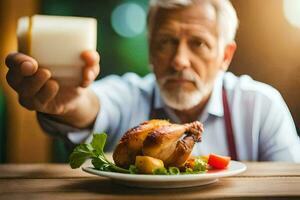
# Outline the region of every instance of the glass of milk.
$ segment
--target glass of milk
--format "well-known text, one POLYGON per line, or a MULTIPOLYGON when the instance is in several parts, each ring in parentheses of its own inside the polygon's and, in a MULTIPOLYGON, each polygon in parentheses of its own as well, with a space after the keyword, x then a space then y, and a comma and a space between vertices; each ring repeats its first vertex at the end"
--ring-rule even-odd
POLYGON ((18 20, 17 37, 18 35, 18 46, 19 52, 26 54, 36 59, 40 67, 46 68, 50 70, 53 78, 57 80, 61 86, 79 86, 82 80, 82 70, 84 63, 80 56, 83 51, 88 50, 96 51, 97 37, 97 21, 93 18, 80 17, 58 16, 35 15, 30 17, 23 17, 18 20))

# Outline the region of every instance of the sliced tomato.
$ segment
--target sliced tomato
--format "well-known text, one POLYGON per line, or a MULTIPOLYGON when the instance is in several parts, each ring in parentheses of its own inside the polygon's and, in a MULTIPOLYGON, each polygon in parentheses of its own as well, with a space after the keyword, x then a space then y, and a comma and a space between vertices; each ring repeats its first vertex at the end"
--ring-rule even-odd
POLYGON ((225 169, 228 165, 231 159, 230 157, 217 155, 218 154, 210 154, 208 160, 208 164, 214 168, 219 169, 225 169))

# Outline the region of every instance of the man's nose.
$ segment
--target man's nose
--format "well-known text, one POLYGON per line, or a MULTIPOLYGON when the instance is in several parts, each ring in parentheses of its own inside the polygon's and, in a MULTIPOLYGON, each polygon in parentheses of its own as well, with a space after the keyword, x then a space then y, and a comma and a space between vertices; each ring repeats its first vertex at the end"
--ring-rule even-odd
POLYGON ((182 44, 179 44, 175 53, 171 64, 173 68, 177 71, 182 71, 183 69, 191 67, 190 59, 189 57, 189 53, 188 49, 186 45, 181 43, 182 44))

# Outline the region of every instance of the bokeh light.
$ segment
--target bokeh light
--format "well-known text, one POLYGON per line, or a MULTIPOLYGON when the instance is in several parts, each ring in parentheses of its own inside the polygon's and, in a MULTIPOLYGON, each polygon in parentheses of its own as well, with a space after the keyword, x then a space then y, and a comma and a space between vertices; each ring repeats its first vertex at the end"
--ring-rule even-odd
POLYGON ((300 28, 300 0, 284 0, 283 3, 284 14, 289 23, 294 26, 300 28))
POLYGON ((120 35, 124 37, 135 37, 140 34, 144 32, 145 28, 146 20, 146 13, 144 9, 139 5, 133 2, 128 2, 120 5, 115 8, 112 13, 111 20, 112 25, 114 30, 120 35))

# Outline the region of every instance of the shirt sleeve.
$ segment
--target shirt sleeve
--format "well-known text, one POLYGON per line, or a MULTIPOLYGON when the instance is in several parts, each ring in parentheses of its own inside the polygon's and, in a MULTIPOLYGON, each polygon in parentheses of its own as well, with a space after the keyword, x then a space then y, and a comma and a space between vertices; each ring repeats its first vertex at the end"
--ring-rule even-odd
POLYGON ((259 159, 266 161, 281 161, 300 162, 300 140, 297 134, 296 128, 289 110, 282 97, 279 92, 274 89, 273 93, 270 97, 265 100, 263 104, 262 113, 264 121, 261 125, 260 140, 260 147, 259 152, 260 156, 259 159))
POLYGON ((78 144, 85 140, 90 134, 90 130, 88 129, 79 129, 61 122, 59 122, 52 118, 50 115, 38 112, 37 113, 37 118, 39 123, 43 130, 44 130, 50 135, 54 137, 56 137, 63 138, 67 143, 78 144))

